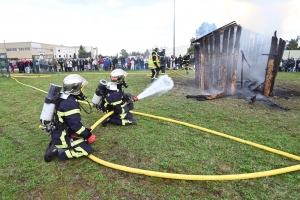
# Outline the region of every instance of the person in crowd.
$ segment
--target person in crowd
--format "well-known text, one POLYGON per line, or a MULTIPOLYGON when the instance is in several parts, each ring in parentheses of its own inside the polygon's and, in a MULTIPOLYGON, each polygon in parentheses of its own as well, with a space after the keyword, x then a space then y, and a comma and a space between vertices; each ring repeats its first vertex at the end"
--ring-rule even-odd
POLYGON ((287 60, 283 60, 282 69, 283 72, 286 72, 287 70, 287 60))
POLYGON ((144 66, 144 60, 143 56, 141 56, 140 61, 140 70, 144 70, 145 69, 144 66))
POLYGON ((54 72, 58 72, 58 68, 57 65, 59 64, 56 58, 53 62, 53 70, 54 72))
POLYGON ((56 60, 55 61, 55 65, 57 69, 57 72, 61 73, 62 72, 62 68, 61 61, 60 63, 58 59, 56 60))
POLYGON ((129 57, 128 57, 126 62, 127 68, 127 70, 131 70, 131 61, 129 57))
POLYGON ((135 60, 135 68, 136 70, 140 70, 140 60, 141 62, 140 56, 137 56, 135 60))
POLYGON ((49 71, 49 72, 53 72, 53 62, 52 61, 48 61, 49 71))
POLYGON ((14 67, 11 61, 9 64, 9 69, 10 73, 14 73, 14 67))
POLYGON ((64 64, 64 60, 61 58, 57 60, 59 61, 58 62, 60 66, 60 72, 63 72, 64 70, 64 66, 65 68, 64 64))
POLYGON ((174 69, 177 70, 178 68, 178 60, 177 56, 175 56, 174 60, 175 66, 174 64, 174 69))
POLYGON ((51 140, 44 156, 44 160, 47 162, 50 162, 56 157, 63 161, 68 159, 81 157, 82 156, 87 156, 92 153, 92 148, 90 144, 96 141, 96 136, 91 133, 91 129, 87 128, 82 124, 81 120, 79 100, 84 100, 85 98, 83 93, 83 89, 88 83, 84 78, 76 74, 72 74, 65 77, 63 81, 63 93, 61 93, 60 97, 57 104, 57 109, 55 109, 54 120, 54 129, 51 133, 51 140))
POLYGON ((80 57, 79 62, 80 71, 84 71, 84 61, 82 57, 81 59, 80 57))
POLYGON ((30 73, 31 71, 31 69, 29 63, 26 63, 27 67, 26 65, 25 70, 26 73, 30 73))
POLYGON ((88 64, 89 64, 87 59, 85 57, 84 62, 84 71, 88 71, 88 64))
POLYGON ((73 60, 69 59, 68 58, 67 63, 68 72, 71 72, 73 67, 72 65, 72 61, 73 60))
POLYGON ((180 69, 182 68, 182 63, 183 59, 181 55, 181 53, 178 58, 177 65, 179 70, 180 69))
POLYGON ((92 71, 98 70, 97 64, 97 60, 95 59, 93 59, 92 64, 92 71))
POLYGON ((170 60, 170 69, 173 70, 175 65, 175 59, 174 55, 171 55, 170 60))
POLYGON ((66 59, 63 59, 63 71, 66 72, 68 71, 68 64, 66 59))
POLYGON ((33 74, 33 64, 32 60, 29 60, 28 65, 30 66, 30 70, 33 74))
POLYGON ((195 60, 194 55, 191 55, 190 62, 191 67, 194 68, 195 68, 195 60))
POLYGON ((295 68, 297 69, 294 71, 299 72, 300 72, 300 57, 299 57, 296 62, 295 68))
POLYGON ((104 67, 104 61, 102 56, 100 56, 99 61, 99 69, 100 71, 104 70, 103 65, 104 67))
POLYGON ((119 68, 118 67, 118 60, 116 56, 115 56, 112 61, 112 70, 119 68))
POLYGON ((288 61, 287 65, 288 67, 288 72, 293 72, 294 71, 295 61, 293 57, 291 57, 288 61))
POLYGON ((152 73, 151 78, 151 83, 158 78, 160 68, 160 64, 158 52, 158 48, 156 44, 152 49, 152 52, 150 57, 149 58, 149 67, 152 73))
POLYGON ((115 111, 114 112, 114 113, 107 118, 101 125, 105 126, 109 123, 119 125, 135 125, 136 123, 136 119, 129 111, 133 109, 133 105, 134 99, 130 93, 125 93, 122 88, 124 87, 128 87, 128 86, 125 81, 127 74, 124 70, 120 69, 116 69, 111 72, 110 77, 110 81, 112 81, 107 84, 107 94, 104 99, 104 104, 105 112, 115 111))
POLYGON ((125 59, 122 55, 120 58, 120 60, 122 69, 126 69, 125 63, 125 59))
POLYGON ((110 66, 111 62, 110 64, 110 60, 107 56, 107 58, 105 58, 104 63, 104 70, 107 71, 109 70, 110 66))
POLYGON ((143 69, 148 70, 149 59, 146 57, 144 59, 145 68, 143 69))
POLYGON ((76 59, 72 59, 72 71, 75 72, 77 71, 78 65, 78 61, 76 59))
POLYGON ((131 70, 135 70, 135 60, 133 56, 131 59, 131 70))

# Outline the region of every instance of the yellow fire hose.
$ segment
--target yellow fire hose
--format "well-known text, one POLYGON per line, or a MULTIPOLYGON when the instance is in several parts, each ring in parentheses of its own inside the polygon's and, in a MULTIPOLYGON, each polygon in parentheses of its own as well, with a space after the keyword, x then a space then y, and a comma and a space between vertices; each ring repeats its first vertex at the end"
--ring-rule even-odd
MULTIPOLYGON (((132 173, 161 178, 177 179, 182 180, 232 180, 247 179, 264 177, 276 175, 291 172, 300 170, 300 165, 296 165, 288 167, 271 170, 267 171, 251 173, 243 174, 221 175, 194 175, 180 174, 166 173, 146 170, 119 165, 108 162, 100 159, 91 154, 88 157, 92 160, 100 164, 114 169, 132 173)), ((262 145, 248 141, 219 132, 208 129, 187 123, 171 119, 143 113, 131 111, 132 114, 134 114, 153 118, 183 125, 193 128, 220 136, 240 142, 246 144, 280 155, 300 161, 300 157, 262 145)), ((112 114, 113 114, 113 110, 99 119, 95 124, 90 127, 93 131, 101 122, 112 114)), ((24 84, 13 78, 15 80, 19 83, 25 86, 38 90, 42 92, 47 93, 47 92, 34 87, 29 85, 24 84)), ((85 104, 86 102, 81 101, 85 104)))

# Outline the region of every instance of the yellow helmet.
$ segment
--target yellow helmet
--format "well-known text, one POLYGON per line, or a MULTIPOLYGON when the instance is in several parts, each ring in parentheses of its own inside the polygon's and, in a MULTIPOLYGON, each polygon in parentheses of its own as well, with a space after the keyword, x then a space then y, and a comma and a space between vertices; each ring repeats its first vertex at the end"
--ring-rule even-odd
POLYGON ((156 45, 154 45, 152 49, 153 50, 158 50, 158 46, 156 45))

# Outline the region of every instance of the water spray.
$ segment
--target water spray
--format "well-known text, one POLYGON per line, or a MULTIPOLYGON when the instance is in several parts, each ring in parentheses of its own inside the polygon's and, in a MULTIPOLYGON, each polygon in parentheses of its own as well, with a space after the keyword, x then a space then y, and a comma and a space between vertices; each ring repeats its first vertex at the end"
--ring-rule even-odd
POLYGON ((152 95, 157 94, 161 94, 165 93, 173 88, 174 84, 173 80, 167 75, 162 75, 156 80, 147 88, 140 94, 137 96, 135 101, 139 100, 152 95))

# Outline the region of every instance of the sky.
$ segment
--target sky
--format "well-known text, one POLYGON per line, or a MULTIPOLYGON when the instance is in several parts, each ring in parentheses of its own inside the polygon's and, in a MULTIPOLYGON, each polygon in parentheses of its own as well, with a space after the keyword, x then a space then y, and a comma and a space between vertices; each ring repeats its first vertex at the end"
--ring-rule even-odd
POLYGON ((299 20, 300 0, 55 0, 54 0, 0 0, 0 13, 1 21, 0 42, 30 42, 72 46, 87 46, 98 47, 98 53, 104 55, 115 55, 124 49, 129 53, 134 51, 144 52, 154 46, 172 48, 174 35, 174 1, 175 3, 175 47, 182 46, 190 44, 190 39, 195 36, 196 29, 200 27, 203 22, 212 23, 219 27, 235 21, 243 27, 264 35, 271 36, 277 29, 277 36, 285 40, 295 39, 300 33, 300 24, 299 20))

